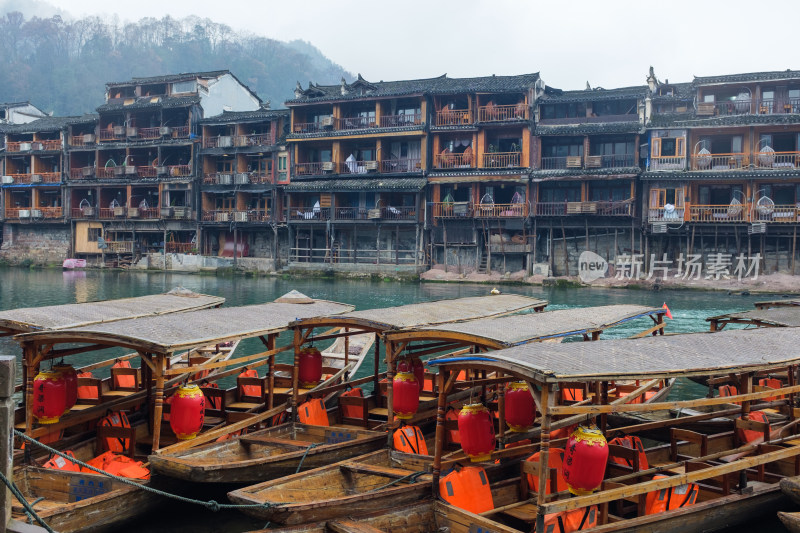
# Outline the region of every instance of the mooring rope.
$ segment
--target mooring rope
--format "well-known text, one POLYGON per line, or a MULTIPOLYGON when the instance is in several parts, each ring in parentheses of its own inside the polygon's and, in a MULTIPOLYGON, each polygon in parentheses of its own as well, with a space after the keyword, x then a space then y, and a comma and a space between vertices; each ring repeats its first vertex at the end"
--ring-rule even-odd
POLYGON ((295 473, 295 474, 299 473, 306 458, 310 450, 314 448, 322 445, 322 443, 312 443, 306 448, 305 452, 298 465, 298 467, 295 473))
POLYGON ((55 533, 53 529, 48 526, 38 515, 33 508, 33 505, 37 502, 41 500, 41 498, 37 499, 33 504, 29 504, 29 503, 13 481, 9 479, 0 471, 0 477, 4 483, 16 498, 22 505, 27 515, 32 518, 50 533, 55 533))

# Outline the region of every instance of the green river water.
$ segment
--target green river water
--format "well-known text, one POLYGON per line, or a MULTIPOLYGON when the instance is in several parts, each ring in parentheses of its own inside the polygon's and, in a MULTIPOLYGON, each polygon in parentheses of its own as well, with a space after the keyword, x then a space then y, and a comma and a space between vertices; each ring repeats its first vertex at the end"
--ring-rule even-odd
MULTIPOLYGON (((352 304, 357 310, 386 307, 427 301, 488 294, 492 287, 487 285, 443 283, 402 283, 353 280, 305 279, 286 279, 279 277, 223 277, 167 273, 153 273, 3 269, 0 273, 0 310, 91 301, 163 293, 178 285, 197 292, 225 297, 227 307, 269 302, 293 289, 312 297, 352 304)), ((548 310, 624 303, 657 306, 667 303, 674 318, 667 321, 667 332, 708 331, 707 317, 734 311, 753 310, 753 302, 782 296, 749 295, 677 290, 651 291, 608 289, 559 288, 505 285, 497 287, 505 293, 516 293, 549 300, 548 310)), ((262 528, 264 524, 233 511, 213 513, 196 506, 169 503, 167 510, 115 531, 122 533, 160 532, 190 530, 200 532, 236 532, 262 528)), ((653 323, 646 317, 604 332, 602 338, 626 337, 653 323)), ((682 381, 673 390, 672 395, 677 398, 698 392, 697 385, 682 381)), ((0 354, 21 355, 17 344, 8 338, 0 338, 0 354)), ((264 349, 258 340, 243 342, 236 355, 244 355, 264 349)), ((781 527, 772 516, 758 523, 758 530, 781 531, 781 527)), ((76 366, 96 360, 74 357, 76 366)), ((372 365, 364 364, 358 375, 369 373, 372 365)), ((227 501, 222 493, 209 494, 221 502, 227 501)), ((283 342, 290 342, 287 333, 283 342)))

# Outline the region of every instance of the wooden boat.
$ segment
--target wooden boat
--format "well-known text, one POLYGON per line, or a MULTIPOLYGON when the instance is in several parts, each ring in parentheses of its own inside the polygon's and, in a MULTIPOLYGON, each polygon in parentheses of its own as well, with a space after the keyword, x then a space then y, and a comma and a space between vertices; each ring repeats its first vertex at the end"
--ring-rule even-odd
POLYGON ((800 512, 788 512, 780 511, 776 514, 786 529, 791 533, 800 533, 800 512))
POLYGON ((792 500, 796 504, 800 505, 800 476, 793 477, 789 477, 785 478, 780 481, 780 487, 784 494, 792 500))
POLYGON ((285 524, 296 524, 325 520, 382 509, 413 502, 428 497, 430 493, 430 469, 432 457, 410 455, 384 449, 345 461, 282 478, 242 488, 228 493, 229 500, 238 504, 271 504, 263 507, 247 507, 242 510, 248 514, 271 522, 285 524))
MULTIPOLYGON (((155 494, 98 474, 79 473, 33 467, 23 467, 15 472, 15 483, 42 520, 59 533, 95 532, 108 530, 120 523, 153 510, 161 503, 162 499, 155 494)), ((26 516, 22 506, 14 499, 11 512, 14 519, 24 521, 26 516)))
POLYGON ((204 483, 252 483, 294 474, 299 469, 308 470, 377 450, 385 444, 386 434, 382 432, 335 426, 325 427, 293 423, 287 423, 278 426, 187 450, 154 454, 149 457, 150 467, 157 473, 188 481, 204 483))

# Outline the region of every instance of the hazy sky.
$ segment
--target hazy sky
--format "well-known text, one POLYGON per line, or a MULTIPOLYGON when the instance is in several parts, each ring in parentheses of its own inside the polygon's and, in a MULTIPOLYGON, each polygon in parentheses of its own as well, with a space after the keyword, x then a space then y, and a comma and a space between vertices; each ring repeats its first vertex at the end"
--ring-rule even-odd
POLYGON ((800 6, 797 0, 725 1, 646 0, 538 1, 500 0, 285 0, 277 1, 141 0, 110 2, 106 0, 52 0, 48 2, 76 17, 87 15, 118 16, 122 22, 167 15, 177 18, 195 15, 267 37, 283 40, 301 39, 311 42, 333 61, 371 81, 432 77, 445 73, 453 77, 520 74, 539 71, 547 84, 565 89, 581 89, 587 83, 608 88, 644 84, 649 65, 653 65, 660 80, 691 81, 693 75, 703 76, 741 72, 800 69, 796 37, 800 6))

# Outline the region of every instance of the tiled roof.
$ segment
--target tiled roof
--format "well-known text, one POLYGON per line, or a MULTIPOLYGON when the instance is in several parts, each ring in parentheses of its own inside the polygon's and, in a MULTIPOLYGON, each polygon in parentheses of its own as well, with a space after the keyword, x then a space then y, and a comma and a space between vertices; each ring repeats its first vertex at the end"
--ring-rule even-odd
POLYGON ((305 139, 316 138, 337 137, 368 134, 373 135, 414 131, 424 131, 426 124, 423 123, 406 126, 373 128, 367 128, 348 130, 341 130, 321 131, 305 133, 292 133, 287 135, 287 139, 305 139))
POLYGON ((657 180, 682 180, 691 181, 714 180, 724 179, 729 182, 753 179, 795 179, 800 178, 800 169, 751 169, 753 170, 729 171, 672 171, 654 172, 652 171, 644 172, 640 175, 641 179, 650 181, 657 180))
POLYGON ((535 135, 574 135, 597 134, 628 133, 634 133, 639 132, 642 128, 641 124, 637 121, 614 122, 600 123, 589 123, 554 125, 542 125, 540 124, 536 126, 535 135))
POLYGON ((562 103, 585 102, 629 99, 633 98, 640 99, 644 99, 647 93, 648 87, 644 85, 639 86, 620 88, 607 90, 599 87, 590 90, 560 91, 555 90, 550 94, 546 94, 539 104, 554 103, 562 103))
POLYGON ((98 122, 98 115, 94 114, 87 114, 81 116, 59 117, 44 117, 25 124, 3 125, 1 130, 7 133, 28 133, 50 131, 59 131, 65 129, 67 126, 77 124, 90 124, 98 122))
POLYGON ((287 105, 315 102, 320 102, 421 94, 452 94, 482 92, 494 93, 526 91, 534 86, 539 78, 538 73, 513 76, 488 76, 472 78, 448 78, 446 74, 435 78, 382 82, 368 82, 359 74, 355 82, 324 86, 310 83, 305 90, 299 84, 295 94, 301 94, 297 98, 286 101, 287 105), (345 94, 341 94, 344 87, 345 94))
POLYGON ((518 176, 522 175, 527 176, 528 170, 524 168, 519 168, 515 169, 504 170, 498 169, 476 169, 454 170, 447 170, 443 171, 436 169, 432 169, 429 173, 429 177, 467 177, 490 176, 518 176))
POLYGON ((376 178, 336 178, 320 180, 300 181, 295 182, 285 185, 284 190, 298 192, 307 191, 348 191, 377 190, 386 191, 390 190, 411 191, 416 191, 420 190, 426 185, 426 178, 392 178, 378 177, 376 178))
POLYGON ((685 122, 694 118, 694 112, 689 112, 685 113, 655 113, 651 115, 649 125, 648 123, 648 128, 657 128, 678 127, 677 124, 685 122))
POLYGON ((609 175, 621 177, 633 177, 641 173, 641 169, 635 166, 633 167, 620 167, 593 169, 566 169, 544 170, 533 170, 530 175, 534 181, 545 178, 562 177, 566 178, 571 177, 584 177, 588 176, 597 177, 603 177, 609 175))
POLYGON ((108 87, 113 87, 154 83, 170 83, 199 78, 215 78, 230 73, 229 69, 212 71, 188 73, 180 73, 149 77, 135 77, 130 80, 121 82, 110 82, 105 85, 108 87))
POLYGON ((693 83, 696 86, 703 85, 729 83, 737 83, 761 81, 772 81, 794 79, 800 79, 800 71, 788 69, 784 71, 759 72, 700 77, 695 76, 693 83))
POLYGON ((0 108, 5 109, 13 107, 18 107, 30 105, 30 101, 24 101, 22 102, 18 102, 0 103, 0 108))
POLYGON ((697 117, 674 121, 674 125, 678 127, 702 127, 760 125, 800 124, 800 114, 742 114, 740 115, 733 115, 709 117, 697 117))
POLYGON ((165 96, 157 97, 149 96, 136 98, 133 103, 126 105, 122 102, 104 104, 97 108, 97 112, 105 112, 116 111, 126 109, 167 108, 188 107, 201 101, 200 96, 194 95, 192 96, 169 97, 165 96))
POLYGON ((266 120, 284 117, 288 118, 291 110, 285 109, 272 110, 264 109, 251 111, 237 111, 239 112, 225 111, 219 115, 214 116, 201 119, 198 123, 208 125, 240 122, 262 120, 266 120))
POLYGON ((689 82, 683 83, 662 83, 660 89, 666 86, 668 87, 672 87, 674 90, 672 95, 660 95, 657 93, 653 94, 651 98, 654 103, 661 103, 679 101, 692 101, 694 97, 694 88, 693 84, 689 82))

